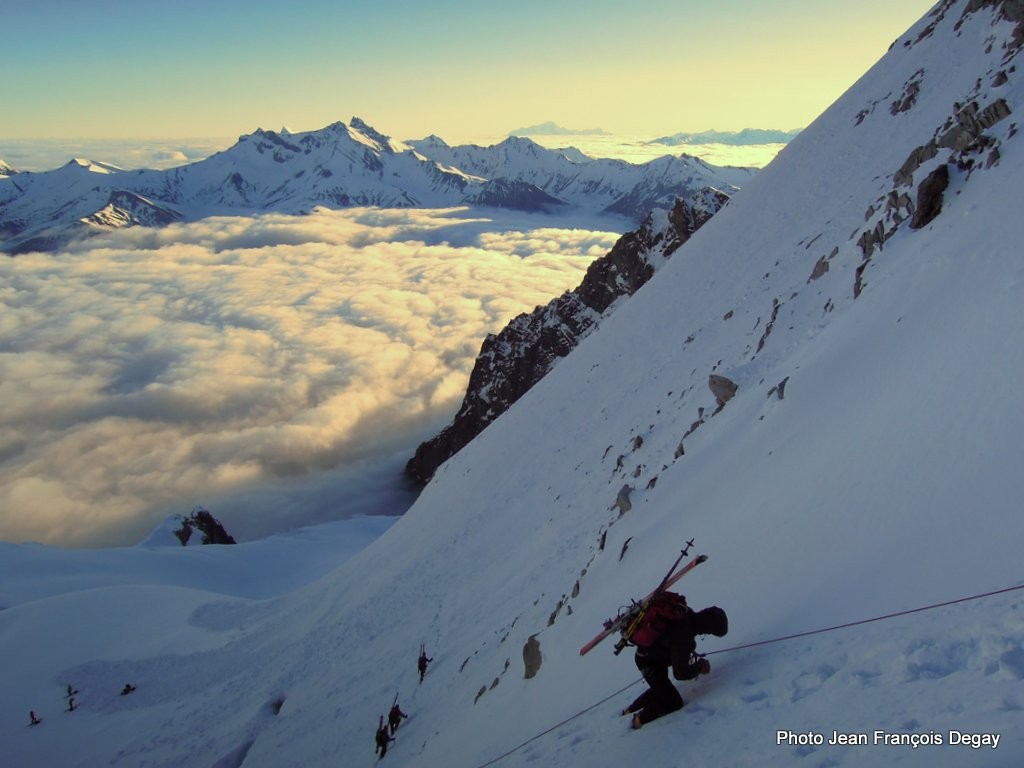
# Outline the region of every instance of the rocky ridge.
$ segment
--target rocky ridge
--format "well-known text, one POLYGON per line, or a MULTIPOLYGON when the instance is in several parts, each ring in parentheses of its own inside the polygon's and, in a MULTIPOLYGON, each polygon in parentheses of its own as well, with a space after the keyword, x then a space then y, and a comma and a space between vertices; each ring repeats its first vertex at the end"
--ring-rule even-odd
POLYGON ((452 423, 436 436, 420 445, 406 467, 407 474, 421 482, 427 482, 441 464, 460 450, 531 388, 591 332, 620 299, 631 296, 640 289, 688 238, 726 203, 728 198, 723 192, 709 191, 690 200, 677 199, 670 210, 654 209, 639 228, 622 236, 609 253, 592 263, 579 286, 531 312, 518 315, 501 331, 485 338, 471 374, 465 397, 452 423))

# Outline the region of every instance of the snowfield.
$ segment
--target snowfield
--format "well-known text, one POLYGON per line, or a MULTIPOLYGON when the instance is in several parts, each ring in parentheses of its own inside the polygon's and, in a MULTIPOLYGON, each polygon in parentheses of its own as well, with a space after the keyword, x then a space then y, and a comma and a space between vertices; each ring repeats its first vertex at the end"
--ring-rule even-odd
POLYGON ((440 469, 411 510, 358 553, 331 552, 340 530, 327 526, 237 547, 69 552, 24 543, 0 549, 3 765, 20 766, 368 766, 374 764, 373 731, 395 698, 409 714, 384 760, 387 765, 437 768, 623 766, 1012 766, 1024 763, 1024 593, 1020 381, 1024 373, 1024 223, 1019 211, 1024 164, 1018 121, 1024 81, 1015 67, 1022 22, 1003 17, 1004 3, 942 3, 897 41, 883 59, 791 144, 546 378, 440 469), (713 673, 680 686, 686 707, 635 732, 619 713, 641 690, 630 649, 615 657, 611 638, 581 658, 579 650, 619 608, 653 588, 689 538, 709 559, 676 585, 695 609, 718 604, 730 614, 729 635, 699 640, 713 673), (909 225, 921 182, 949 163, 941 214, 916 230, 909 225), (963 141, 922 160, 901 185, 909 156, 959 125, 963 141), (736 396, 719 407, 707 383, 713 373, 737 384, 736 396), (904 615, 741 649, 733 648, 897 613, 904 615), (524 650, 531 638, 542 658, 534 677, 525 676, 524 650), (1011 113, 992 122, 971 116, 1001 101, 1011 113), (415 670, 421 642, 433 659, 422 685, 415 670), (75 712, 63 712, 68 684, 78 689, 75 712), (628 486, 629 509, 612 508, 628 486), (998 591, 925 611, 906 611, 998 591), (29 708, 44 720, 28 728, 29 708))

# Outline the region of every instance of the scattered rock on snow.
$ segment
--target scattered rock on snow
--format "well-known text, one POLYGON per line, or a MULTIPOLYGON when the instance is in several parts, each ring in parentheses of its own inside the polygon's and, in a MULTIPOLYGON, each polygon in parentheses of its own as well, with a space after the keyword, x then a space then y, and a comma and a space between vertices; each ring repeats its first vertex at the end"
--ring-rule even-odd
POLYGON ((406 474, 425 484, 442 463, 456 453, 538 382, 591 331, 621 298, 633 295, 678 248, 728 200, 727 195, 707 187, 688 200, 676 199, 670 211, 658 210, 649 215, 638 230, 624 234, 608 253, 591 264, 579 286, 529 313, 519 315, 497 334, 490 334, 485 338, 474 366, 463 402, 452 423, 436 436, 420 445, 406 466, 406 474))
POLYGON ((720 408, 733 398, 739 386, 726 377, 715 374, 710 374, 708 383, 710 390, 715 397, 717 405, 720 408))
POLYGON ((917 191, 917 204, 910 225, 911 229, 919 229, 925 226, 933 220, 942 212, 943 194, 949 183, 949 173, 947 164, 942 164, 930 173, 920 184, 917 191))
POLYGON ((630 495, 632 491, 632 487, 626 484, 619 491, 615 502, 612 506, 612 510, 618 508, 620 516, 631 510, 632 505, 630 499, 630 495))
POLYGON ((535 635, 531 635, 523 647, 523 657, 525 670, 524 679, 532 679, 536 675, 542 663, 542 656, 540 650, 540 644, 535 635))
POLYGON ((622 560, 627 550, 632 539, 632 537, 628 537, 624 542, 620 551, 619 560, 620 561, 622 560))
POLYGON ((787 376, 778 384, 774 386, 769 390, 768 395, 769 399, 774 393, 780 401, 784 399, 784 393, 786 385, 788 382, 789 377, 787 376))
POLYGON ((821 256, 815 264, 809 277, 807 283, 819 279, 827 273, 829 269, 829 263, 838 253, 838 246, 830 254, 821 256))

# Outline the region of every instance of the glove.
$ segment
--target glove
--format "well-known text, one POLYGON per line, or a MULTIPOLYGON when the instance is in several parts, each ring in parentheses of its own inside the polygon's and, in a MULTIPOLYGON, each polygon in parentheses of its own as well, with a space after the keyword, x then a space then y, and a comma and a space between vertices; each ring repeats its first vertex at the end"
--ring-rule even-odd
POLYGON ((707 659, 702 657, 697 662, 698 674, 706 674, 710 673, 711 669, 711 665, 707 659))

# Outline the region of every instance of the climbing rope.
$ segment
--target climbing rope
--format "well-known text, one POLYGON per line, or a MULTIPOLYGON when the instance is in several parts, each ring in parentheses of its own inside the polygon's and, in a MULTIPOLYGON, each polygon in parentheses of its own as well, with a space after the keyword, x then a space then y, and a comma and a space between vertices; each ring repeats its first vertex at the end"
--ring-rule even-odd
MULTIPOLYGON (((832 626, 711 651, 701 656, 737 651, 791 640, 899 617, 994 596, 1024 589, 1024 584, 923 606, 832 626)), ((530 738, 487 762, 481 764, 475 768, 488 768, 532 743, 614 698, 641 682, 642 678, 632 682, 582 710, 530 738)))
POLYGON ((793 634, 768 640, 754 642, 722 649, 715 650, 701 655, 710 655, 746 649, 824 633, 926 611, 938 608, 989 597, 1014 591, 1024 589, 1024 584, 988 592, 892 613, 837 625, 793 634))
POLYGON ((636 680, 611 694, 580 711, 568 717, 562 721, 537 734, 499 756, 477 767, 478 768, 485 768, 494 764, 527 746, 531 743, 554 731, 586 713, 598 707, 621 694, 641 681, 642 680, 636 680))

